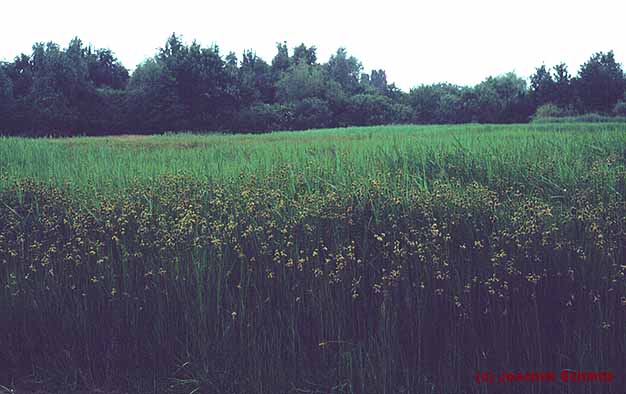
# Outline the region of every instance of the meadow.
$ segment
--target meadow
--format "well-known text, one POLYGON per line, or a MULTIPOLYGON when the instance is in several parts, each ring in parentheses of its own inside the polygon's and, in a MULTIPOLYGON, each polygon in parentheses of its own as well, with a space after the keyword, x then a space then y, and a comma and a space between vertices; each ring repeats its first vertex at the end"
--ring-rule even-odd
POLYGON ((387 126, 271 133, 262 135, 178 134, 52 139, 0 138, 0 354, 0 384, 9 389, 28 381, 51 391, 97 388, 136 393, 624 393, 626 367, 626 123, 536 123, 516 125, 387 126), (517 382, 492 384, 476 382, 477 372, 563 371, 612 371, 615 382, 517 382))

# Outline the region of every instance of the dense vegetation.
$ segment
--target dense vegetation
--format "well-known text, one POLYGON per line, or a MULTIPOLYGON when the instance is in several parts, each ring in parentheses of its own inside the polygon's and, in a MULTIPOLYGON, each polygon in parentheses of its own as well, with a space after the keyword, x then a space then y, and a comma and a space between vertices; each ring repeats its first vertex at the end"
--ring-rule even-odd
POLYGON ((610 370, 619 377, 617 383, 519 383, 496 387, 507 392, 623 393, 626 346, 626 132, 624 123, 500 125, 496 126, 400 126, 253 135, 178 135, 36 140, 11 137, 0 139, 0 312, 3 322, 0 338, 0 384, 10 387, 24 376, 67 390, 81 386, 126 389, 130 392, 213 393, 493 393, 473 382, 476 371, 511 371, 610 370))
POLYGON ((35 45, 31 55, 22 54, 9 63, 0 63, 0 132, 7 134, 36 135, 59 135, 133 133, 150 133, 179 130, 246 132, 407 123, 427 124, 440 123, 525 123, 538 108, 549 116, 575 115, 591 112, 608 115, 626 115, 626 77, 613 52, 594 54, 573 77, 563 63, 551 69, 541 65, 530 78, 530 84, 513 73, 490 77, 472 88, 444 83, 418 86, 407 93, 388 83, 384 69, 364 73, 360 61, 341 48, 323 64, 318 61, 315 47, 297 46, 290 52, 285 43, 278 44, 275 57, 268 63, 251 51, 244 52, 240 60, 233 52, 223 57, 217 46, 205 48, 195 43, 186 46, 179 36, 172 35, 154 57, 139 65, 131 75, 109 49, 93 49, 76 38, 64 49, 53 43, 35 45))

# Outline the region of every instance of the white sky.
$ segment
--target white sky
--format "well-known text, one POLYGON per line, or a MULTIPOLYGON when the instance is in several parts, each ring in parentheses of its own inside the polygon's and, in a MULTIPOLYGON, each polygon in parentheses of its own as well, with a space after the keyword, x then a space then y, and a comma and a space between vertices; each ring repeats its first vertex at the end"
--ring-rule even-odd
POLYGON ((318 61, 324 62, 342 45, 363 63, 365 70, 384 68, 390 81, 405 90, 422 83, 447 82, 465 85, 476 84, 488 76, 513 71, 526 78, 542 63, 551 66, 562 61, 568 64, 570 73, 576 74, 580 65, 594 52, 614 49, 618 62, 626 64, 626 4, 618 0, 571 1, 557 0, 439 0, 435 1, 409 0, 358 1, 354 0, 273 1, 191 1, 187 0, 161 1, 108 0, 95 2, 71 0, 41 1, 0 0, 0 60, 11 60, 19 53, 30 53, 32 45, 39 41, 53 41, 65 48, 72 37, 78 36, 87 44, 111 49, 128 69, 132 69, 141 61, 154 55, 173 31, 181 35, 188 44, 194 39, 204 46, 218 43, 223 57, 232 49, 240 59, 243 49, 253 49, 269 63, 276 52, 276 42, 287 41, 290 49, 302 42, 318 47, 318 61))

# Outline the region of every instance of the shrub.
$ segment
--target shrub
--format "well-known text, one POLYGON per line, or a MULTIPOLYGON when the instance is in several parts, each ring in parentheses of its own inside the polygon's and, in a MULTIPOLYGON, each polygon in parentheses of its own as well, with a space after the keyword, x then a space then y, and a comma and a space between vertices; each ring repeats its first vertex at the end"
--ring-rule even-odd
POLYGON ((626 116, 626 102, 624 101, 620 101, 614 106, 613 110, 613 114, 616 116, 626 116))
POLYGON ((351 97, 348 104, 347 109, 352 124, 363 125, 378 125, 392 122, 394 115, 393 108, 393 104, 390 99, 384 96, 376 94, 360 94, 351 97))
POLYGON ((308 97, 296 103, 294 113, 293 128, 297 130, 328 127, 332 125, 332 113, 326 100, 315 97, 308 97))
POLYGON ((575 111, 570 107, 566 108, 560 107, 553 103, 547 103, 538 107, 532 119, 542 118, 565 117, 572 116, 576 115, 575 111))
POLYGON ((287 129, 293 118, 293 109, 291 106, 279 104, 268 104, 260 103, 252 106, 241 111, 239 117, 238 127, 240 131, 251 132, 263 132, 287 129))

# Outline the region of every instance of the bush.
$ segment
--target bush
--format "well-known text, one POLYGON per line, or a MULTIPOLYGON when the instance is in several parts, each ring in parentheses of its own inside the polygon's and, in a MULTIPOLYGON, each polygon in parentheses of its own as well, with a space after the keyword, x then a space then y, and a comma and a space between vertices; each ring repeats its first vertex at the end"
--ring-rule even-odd
POLYGON ((620 101, 614 106, 613 110, 613 114, 616 116, 626 116, 626 102, 624 101, 620 101))
POLYGON ((298 102, 295 106, 294 115, 294 119, 292 124, 294 129, 299 130, 330 127, 332 124, 332 113, 328 105, 327 101, 316 97, 308 97, 298 102))
POLYGON ((11 79, 7 76, 1 64, 0 65, 0 133, 4 130, 8 130, 11 125, 11 119, 13 116, 15 102, 13 95, 13 88, 11 79))
POLYGON ((85 117, 85 124, 84 131, 88 134, 102 135, 113 134, 117 134, 129 131, 127 124, 128 114, 126 113, 127 95, 126 90, 117 90, 109 88, 99 88, 93 100, 88 107, 85 117))
POLYGON ((394 117, 394 110, 392 101, 388 98, 384 96, 376 94, 360 94, 351 97, 346 110, 349 115, 351 124, 363 126, 370 125, 377 125, 391 123, 394 117))
POLYGON ((393 104, 392 107, 393 116, 392 123, 401 124, 405 124, 411 122, 413 116, 413 112, 410 106, 403 104, 393 104))
POLYGON ((238 130, 248 132, 263 132, 288 129, 293 119, 293 109, 291 106, 278 104, 267 104, 261 103, 242 110, 239 115, 238 130))
POLYGON ((531 123, 613 123, 626 122, 626 116, 611 116, 594 113, 584 114, 575 116, 555 117, 533 118, 531 123))
POLYGON ((567 117, 576 115, 575 111, 570 107, 566 108, 560 107, 555 104, 551 103, 547 103, 537 108, 535 113, 532 118, 534 119, 543 118, 554 118, 567 117))

